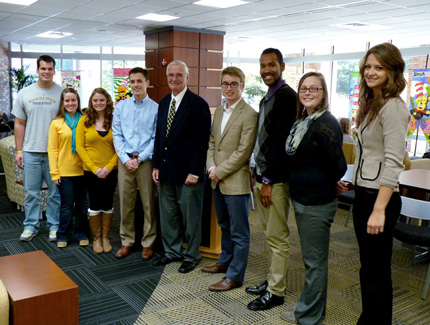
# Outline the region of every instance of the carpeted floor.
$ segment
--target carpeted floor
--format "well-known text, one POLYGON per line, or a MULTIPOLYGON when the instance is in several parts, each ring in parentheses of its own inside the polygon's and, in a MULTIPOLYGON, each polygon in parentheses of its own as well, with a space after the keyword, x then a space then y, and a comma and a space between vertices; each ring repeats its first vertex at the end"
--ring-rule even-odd
MULTIPOLYGON (((57 248, 56 243, 48 242, 48 230, 45 226, 45 221, 41 221, 41 228, 39 233, 31 242, 20 242, 19 237, 22 231, 22 223, 24 219, 24 214, 16 209, 16 205, 12 204, 7 197, 4 176, 0 176, 0 256, 4 256, 40 250, 44 251, 79 287, 79 314, 80 324, 92 325, 97 324, 134 324, 157 285, 163 272, 164 267, 155 267, 148 261, 144 262, 141 258, 141 250, 134 248, 130 256, 122 260, 115 259, 114 254, 120 247, 119 226, 119 214, 116 213, 111 231, 111 240, 114 252, 107 254, 94 254, 91 245, 84 248, 79 246, 76 242, 63 249, 57 248)), ((119 211, 119 201, 117 195, 113 206, 119 211)))
MULTIPOLYGON (((304 279, 304 269, 301 258, 298 234, 293 214, 289 220, 291 233, 290 242, 290 256, 288 264, 287 291, 284 305, 267 311, 259 312, 247 310, 246 305, 256 297, 245 293, 244 289, 237 289, 227 292, 209 292, 207 286, 221 279, 222 275, 212 275, 203 273, 197 269, 189 274, 181 275, 175 271, 180 264, 166 266, 158 285, 136 323, 153 325, 160 324, 287 324, 280 317, 280 312, 294 306, 300 296, 304 279)), ((325 324, 355 324, 361 311, 360 290, 358 272, 360 265, 355 237, 351 221, 348 227, 344 226, 348 211, 339 208, 331 233, 328 300, 325 324)), ((420 298, 428 266, 428 261, 413 266, 411 251, 403 248, 401 242, 395 241, 395 248, 393 256, 394 312, 394 324, 430 324, 430 297, 425 302, 420 298)), ((265 239, 256 216, 253 212, 250 217, 252 235, 251 242, 251 249, 244 287, 258 283, 265 279, 268 269, 268 263, 265 252, 266 246, 265 239)), ((201 266, 211 264, 212 260, 205 259, 201 266)))
MULTIPOLYGON (((43 250, 79 287, 80 324, 202 324, 286 324, 279 316, 281 311, 295 304, 301 292, 304 279, 304 270, 301 258, 298 235, 293 214, 289 219, 291 231, 287 294, 284 305, 267 311, 254 312, 247 309, 246 305, 256 297, 246 294, 243 288, 221 293, 207 291, 208 285, 218 281, 224 275, 218 274, 205 274, 200 271, 201 266, 212 264, 215 260, 205 259, 193 272, 184 275, 177 272, 180 263, 173 263, 165 267, 155 267, 149 262, 141 261, 140 251, 137 247, 131 255, 123 260, 115 260, 114 253, 97 255, 92 252, 92 247, 82 248, 75 243, 64 249, 58 249, 54 243, 50 243, 47 238, 48 230, 43 226, 40 234, 28 243, 21 243, 18 238, 22 230, 23 213, 10 203, 5 194, 4 176, 0 176, 0 256, 4 256, 39 250, 43 250)), ((327 311, 325 324, 355 324, 361 309, 358 273, 359 266, 358 251, 351 221, 349 227, 344 227, 347 211, 340 208, 333 224, 330 249, 329 284, 327 311)), ((396 240, 393 261, 394 305, 394 324, 430 324, 430 297, 425 302, 420 298, 429 261, 412 265, 412 252, 404 247, 396 240)), ((267 274, 266 243, 256 215, 253 211, 250 216, 251 230, 251 249, 244 287, 258 283, 264 280, 267 274)), ((111 233, 111 237, 115 252, 120 246, 119 234, 119 214, 116 213, 111 233)), ((114 205, 118 206, 117 198, 114 205)))

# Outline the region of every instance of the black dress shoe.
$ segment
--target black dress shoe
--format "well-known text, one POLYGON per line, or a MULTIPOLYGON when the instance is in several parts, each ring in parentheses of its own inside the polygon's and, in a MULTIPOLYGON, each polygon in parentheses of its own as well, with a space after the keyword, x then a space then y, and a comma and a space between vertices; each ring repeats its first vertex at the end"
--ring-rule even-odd
POLYGON ((247 287, 245 291, 248 293, 256 295, 263 295, 266 291, 268 286, 268 282, 267 280, 265 281, 259 285, 251 286, 252 287, 247 287))
POLYGON ((153 260, 152 264, 155 266, 163 266, 168 264, 174 261, 178 261, 180 259, 171 259, 163 255, 153 260))
POLYGON ((276 306, 282 305, 284 302, 284 297, 278 296, 275 295, 268 291, 265 294, 248 304, 248 309, 253 310, 267 310, 272 308, 276 306))
POLYGON ((192 261, 184 261, 181 265, 178 270, 181 273, 188 273, 194 270, 196 266, 196 263, 192 261))

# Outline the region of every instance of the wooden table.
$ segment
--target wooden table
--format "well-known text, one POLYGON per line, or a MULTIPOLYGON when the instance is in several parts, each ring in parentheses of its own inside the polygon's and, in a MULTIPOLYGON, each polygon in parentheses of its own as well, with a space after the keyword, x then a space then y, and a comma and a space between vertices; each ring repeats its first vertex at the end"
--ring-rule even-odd
POLYGON ((79 324, 78 287, 43 251, 41 251, 21 254, 0 257, 0 276, 8 292, 10 303, 10 324, 79 324))
POLYGON ((426 200, 429 200, 430 192, 430 170, 420 169, 410 169, 412 170, 403 171, 400 175, 399 182, 401 187, 404 188, 412 189, 424 192, 426 195, 426 200))

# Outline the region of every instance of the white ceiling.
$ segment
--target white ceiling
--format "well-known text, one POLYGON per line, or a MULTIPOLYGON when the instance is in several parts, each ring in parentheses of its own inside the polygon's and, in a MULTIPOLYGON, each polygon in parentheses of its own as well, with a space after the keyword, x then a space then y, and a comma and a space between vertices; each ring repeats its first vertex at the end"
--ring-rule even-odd
POLYGON ((143 31, 173 25, 189 28, 206 29, 226 32, 225 39, 225 48, 246 50, 250 45, 253 49, 262 47, 275 46, 279 48, 313 46, 323 43, 333 45, 356 40, 414 40, 416 46, 430 43, 430 11, 429 0, 248 0, 249 4, 226 9, 219 9, 192 4, 195 0, 40 0, 29 6, 24 6, 0 3, 0 40, 15 42, 21 44, 89 46, 105 46, 144 47, 143 31), (391 28, 386 30, 362 32, 333 26, 342 23, 358 22, 381 25, 391 28), (135 17, 149 13, 169 14, 181 17, 170 22, 160 23, 136 19, 135 17), (35 37, 35 35, 51 30, 72 33, 74 35, 60 39, 51 39, 35 37))

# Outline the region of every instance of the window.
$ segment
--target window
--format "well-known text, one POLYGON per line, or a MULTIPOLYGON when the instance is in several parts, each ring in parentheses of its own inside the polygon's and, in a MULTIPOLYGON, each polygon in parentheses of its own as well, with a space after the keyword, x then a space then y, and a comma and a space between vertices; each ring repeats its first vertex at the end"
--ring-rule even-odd
POLYGON ((358 81, 357 76, 353 74, 359 71, 359 60, 352 60, 348 61, 333 61, 333 78, 331 83, 333 86, 331 93, 331 113, 338 118, 341 117, 349 117, 356 116, 350 111, 358 109, 358 90, 355 86, 358 81))
POLYGON ((303 74, 302 71, 302 64, 298 63, 299 64, 286 64, 285 66, 285 70, 283 74, 283 77, 286 82, 289 86, 295 90, 297 90, 300 79, 303 74))
POLYGON ((60 45, 37 45, 27 44, 23 44, 22 46, 23 52, 40 52, 45 54, 54 53, 60 53, 61 51, 60 45))

